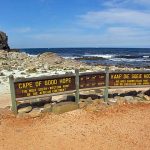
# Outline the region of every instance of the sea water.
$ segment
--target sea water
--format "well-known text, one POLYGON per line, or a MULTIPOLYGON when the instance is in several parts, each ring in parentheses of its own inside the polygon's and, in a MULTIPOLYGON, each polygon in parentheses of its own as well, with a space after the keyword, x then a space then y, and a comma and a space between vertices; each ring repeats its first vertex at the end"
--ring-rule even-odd
POLYGON ((46 52, 51 52, 56 53, 61 56, 67 59, 77 59, 82 61, 88 63, 96 65, 98 64, 105 65, 125 66, 132 67, 143 67, 150 68, 150 48, 28 48, 24 49, 21 49, 21 51, 28 53, 31 55, 37 55, 46 52))

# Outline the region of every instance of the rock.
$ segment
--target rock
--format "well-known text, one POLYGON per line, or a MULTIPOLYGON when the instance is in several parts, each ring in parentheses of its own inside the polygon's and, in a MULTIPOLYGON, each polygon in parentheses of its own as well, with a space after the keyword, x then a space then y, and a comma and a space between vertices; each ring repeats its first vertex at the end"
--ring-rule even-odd
POLYGON ((123 98, 127 101, 131 101, 135 99, 131 96, 126 96, 123 98))
POLYGON ((59 103, 53 106, 52 108, 52 112, 56 114, 59 114, 74 110, 78 109, 79 107, 77 103, 73 102, 61 102, 63 103, 59 103))
MULTIPOLYGON (((39 60, 40 61, 45 62, 45 60, 47 64, 52 64, 50 65, 54 64, 52 65, 57 64, 63 63, 61 62, 65 59, 61 57, 54 53, 50 52, 46 52, 46 53, 41 54, 38 56, 39 60)), ((46 66, 47 68, 49 67, 47 66, 46 66)))
POLYGON ((70 101, 75 102, 75 97, 76 99, 75 95, 68 95, 67 97, 67 101, 70 101))
POLYGON ((45 103, 44 108, 51 108, 52 107, 51 104, 46 104, 45 103))
POLYGON ((136 91, 126 91, 125 93, 122 93, 119 95, 123 97, 128 96, 132 96, 130 97, 134 96, 138 96, 136 95, 140 93, 136 91))
POLYGON ((92 99, 93 98, 89 97, 85 100, 89 103, 92 103, 92 99))
POLYGON ((10 49, 8 45, 8 36, 6 35, 7 34, 1 31, 0 32, 0 49, 7 50, 9 50, 10 49))
POLYGON ((30 100, 31 105, 34 107, 42 107, 46 104, 49 104, 51 101, 51 96, 48 97, 38 98, 30 100))
POLYGON ((146 101, 150 101, 150 97, 148 95, 144 95, 143 97, 146 101))
POLYGON ((134 99, 138 101, 139 102, 143 101, 143 97, 135 97, 134 99))
POLYGON ((92 100, 97 99, 99 99, 101 97, 95 94, 80 94, 80 98, 83 99, 88 99, 88 98, 92 100))
POLYGON ((137 96, 141 98, 145 97, 144 96, 144 94, 143 93, 139 93, 137 96))
POLYGON ((150 96, 150 90, 148 90, 144 92, 144 94, 150 96))
POLYGON ((22 108, 18 109, 18 113, 27 113, 31 111, 32 109, 32 107, 30 106, 29 106, 22 108))
POLYGON ((89 94, 81 94, 80 92, 80 98, 83 99, 87 99, 89 96, 89 94))
POLYGON ((52 110, 52 105, 50 104, 45 104, 44 107, 45 108, 41 111, 44 112, 51 112, 52 110))
POLYGON ((54 102, 58 102, 62 101, 67 100, 67 95, 59 95, 57 96, 52 96, 52 97, 51 101, 54 102))
POLYGON ((126 94, 128 94, 128 96, 138 96, 136 95, 140 92, 134 91, 130 91, 126 94))
POLYGON ((36 108, 32 109, 32 110, 29 114, 28 113, 29 117, 34 118, 42 116, 41 115, 41 109, 37 108, 36 108))

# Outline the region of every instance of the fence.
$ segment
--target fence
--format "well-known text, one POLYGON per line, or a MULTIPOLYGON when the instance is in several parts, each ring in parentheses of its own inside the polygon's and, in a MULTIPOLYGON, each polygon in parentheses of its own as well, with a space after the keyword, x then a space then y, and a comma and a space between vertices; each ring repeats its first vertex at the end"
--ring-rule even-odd
POLYGON ((80 91, 87 90, 96 89, 100 89, 98 88, 104 89, 104 100, 107 101, 108 97, 109 89, 114 88, 124 88, 135 87, 133 88, 142 87, 146 87, 150 86, 150 71, 142 71, 144 70, 138 71, 111 71, 107 68, 106 67, 105 71, 96 72, 84 73, 79 73, 79 70, 75 70, 75 73, 73 74, 56 75, 44 77, 25 78, 19 79, 14 79, 13 75, 9 76, 9 78, 11 95, 12 103, 12 110, 16 115, 17 113, 17 101, 39 98, 49 96, 60 95, 64 94, 75 93, 76 102, 78 103, 80 99, 80 91))

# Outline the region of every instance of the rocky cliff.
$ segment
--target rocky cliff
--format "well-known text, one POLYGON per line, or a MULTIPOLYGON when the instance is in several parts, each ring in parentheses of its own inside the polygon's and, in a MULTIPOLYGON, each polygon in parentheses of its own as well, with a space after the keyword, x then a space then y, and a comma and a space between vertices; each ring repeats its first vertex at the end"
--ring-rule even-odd
POLYGON ((7 34, 1 31, 0 32, 0 51, 1 49, 4 50, 9 50, 10 49, 8 43, 8 36, 6 35, 7 34))

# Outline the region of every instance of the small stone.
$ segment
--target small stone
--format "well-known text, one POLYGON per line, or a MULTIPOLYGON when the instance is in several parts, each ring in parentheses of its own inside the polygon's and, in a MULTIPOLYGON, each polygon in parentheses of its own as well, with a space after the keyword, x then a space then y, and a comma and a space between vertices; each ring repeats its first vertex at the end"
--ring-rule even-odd
POLYGON ((146 101, 150 101, 150 97, 148 95, 144 95, 143 97, 146 101))
POLYGON ((32 107, 30 106, 29 106, 22 108, 18 109, 18 113, 27 113, 31 111, 32 109, 32 107))
POLYGON ((92 99, 93 98, 89 97, 85 100, 88 102, 92 102, 92 99))

